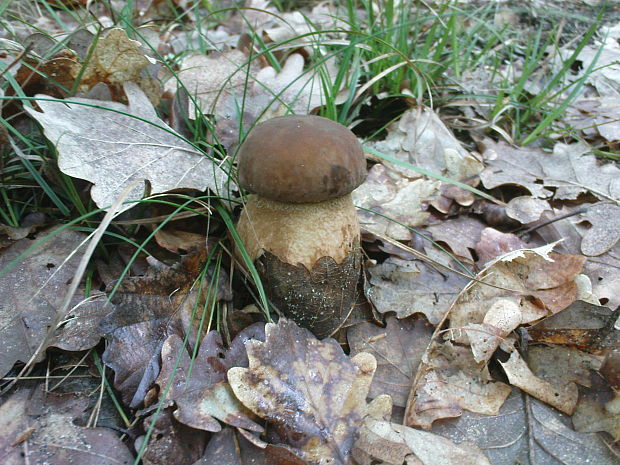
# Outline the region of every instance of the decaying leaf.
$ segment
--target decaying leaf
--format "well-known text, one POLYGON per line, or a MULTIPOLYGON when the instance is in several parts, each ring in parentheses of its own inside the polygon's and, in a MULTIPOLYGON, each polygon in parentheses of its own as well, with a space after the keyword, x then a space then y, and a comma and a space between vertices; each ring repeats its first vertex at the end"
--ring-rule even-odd
MULTIPOLYGON (((128 106, 118 103, 75 98, 67 101, 38 100, 42 113, 28 108, 28 113, 43 126, 46 137, 55 145, 58 152, 58 166, 66 174, 92 182, 91 197, 100 208, 108 208, 119 196, 123 190, 137 180, 148 180, 151 193, 159 193, 175 189, 186 188, 201 190, 210 189, 225 196, 227 191, 236 187, 231 183, 227 184, 227 174, 215 161, 201 154, 171 130, 156 116, 154 108, 137 85, 128 82, 123 86, 129 102, 128 106)), ((145 185, 141 184, 133 189, 126 200, 138 200, 144 196, 145 185)))
POLYGON ((374 356, 363 352, 349 359, 333 339, 319 341, 307 330, 296 326, 292 321, 281 319, 278 324, 266 324, 266 342, 248 341, 246 345, 249 361, 249 368, 231 368, 228 373, 228 378, 235 394, 243 404, 273 427, 278 439, 296 454, 312 464, 329 463, 345 465, 351 463, 350 453, 352 445, 366 407, 366 398, 376 366, 374 356))
MULTIPOLYGON (((98 323, 111 309, 100 296, 82 301, 81 292, 73 299, 67 315, 58 315, 84 251, 80 246, 87 236, 66 228, 45 242, 42 246, 25 258, 19 259, 19 263, 4 277, 0 280, 0 336, 3 342, 0 347, 0 375, 4 376, 17 361, 27 362, 50 331, 56 331, 55 337, 49 341, 49 346, 55 346, 68 350, 84 350, 97 344, 101 336, 98 323), (49 327, 59 317, 63 318, 62 325, 58 328, 49 327)), ((21 254, 34 244, 34 240, 22 239, 3 251, 0 257, 0 271, 6 267, 21 254)), ((36 361, 43 359, 47 347, 43 347, 36 361)), ((38 239, 43 240, 54 232, 40 235, 38 239)))
POLYGON ((166 398, 176 403, 178 408, 174 413, 175 418, 181 422, 194 428, 215 432, 222 430, 219 420, 227 424, 253 431, 262 432, 263 428, 251 420, 252 415, 235 397, 227 381, 226 373, 232 366, 247 367, 248 361, 244 345, 248 339, 264 340, 263 324, 258 323, 247 328, 237 335, 228 351, 224 347, 218 331, 211 331, 203 338, 192 365, 191 348, 185 347, 181 338, 175 334, 169 336, 163 344, 162 353, 162 368, 156 381, 162 394, 167 392, 166 398))
POLYGON ((438 271, 420 260, 404 260, 390 256, 385 262, 368 268, 371 277, 370 282, 372 286, 366 293, 378 311, 382 313, 395 312, 398 318, 405 318, 415 313, 423 313, 431 324, 437 324, 443 317, 451 304, 467 283, 466 279, 454 273, 443 273, 438 271))
MULTIPOLYGON (((209 295, 210 283, 213 273, 208 272, 202 283, 196 282, 207 257, 207 249, 201 248, 188 255, 177 265, 157 272, 152 276, 126 278, 120 285, 112 298, 116 306, 114 311, 108 315, 102 323, 102 328, 106 333, 109 343, 103 355, 104 362, 115 370, 115 386, 121 391, 124 401, 134 407, 140 404, 160 370, 159 358, 164 340, 171 334, 190 332, 193 342, 197 336, 196 330, 202 317, 202 312, 209 308, 206 300, 228 298, 217 285, 209 295)), ((220 277, 224 276, 220 270, 220 277)), ((115 286, 111 285, 109 291, 115 286)))
POLYGON ((377 361, 377 371, 373 379, 368 397, 372 399, 382 394, 390 395, 395 405, 404 407, 419 363, 423 353, 429 343, 433 328, 423 319, 410 319, 399 320, 390 315, 386 319, 386 327, 382 328, 375 324, 364 322, 348 328, 347 337, 352 356, 363 351, 372 354, 377 361))
MULTIPOLYGON (((146 465, 192 464, 200 458, 204 449, 207 438, 207 432, 190 428, 175 419, 170 409, 165 409, 144 419, 144 429, 148 430, 152 427, 151 439, 145 449, 141 462, 146 465)), ((137 442, 137 447, 140 447, 144 438, 140 437, 137 442)))
POLYGON ((418 465, 491 465, 483 452, 474 445, 465 443, 457 444, 441 436, 390 422, 392 405, 389 396, 381 396, 372 401, 368 408, 369 412, 364 419, 359 436, 354 445, 353 455, 359 465, 371 465, 379 461, 387 465, 399 465, 412 463, 418 465))
POLYGON ((469 347, 457 345, 447 342, 441 344, 434 342, 426 362, 420 367, 419 382, 415 385, 408 403, 405 424, 429 429, 436 419, 459 417, 464 410, 487 415, 496 415, 511 391, 510 387, 503 383, 493 381, 485 362, 476 362, 469 347))
POLYGON ((209 441, 201 459, 192 465, 211 465, 215 464, 238 465, 274 465, 273 461, 266 458, 265 450, 248 441, 242 434, 229 427, 225 427, 219 432, 213 435, 209 441))
POLYGON ((71 463, 87 465, 128 465, 133 463, 133 456, 112 429, 103 427, 89 428, 76 425, 73 421, 84 412, 88 403, 84 397, 80 398, 72 394, 60 395, 50 393, 44 394, 40 387, 33 390, 23 388, 16 391, 0 405, 0 416, 2 427, 0 431, 0 462, 9 465, 45 464, 67 464, 71 463))
POLYGON ((361 226, 368 231, 385 235, 398 240, 410 240, 413 233, 407 228, 414 228, 423 225, 430 216, 427 208, 431 201, 439 195, 440 182, 420 178, 412 180, 402 177, 399 173, 391 172, 383 164, 376 164, 371 168, 365 181, 356 189, 352 193, 353 202, 358 208, 358 215, 361 226))
MULTIPOLYGON (((480 176, 485 187, 492 188, 504 185, 518 185, 528 190, 534 199, 545 200, 574 200, 581 194, 588 192, 605 201, 620 201, 620 168, 611 163, 599 164, 588 145, 582 142, 573 144, 556 143, 552 153, 546 153, 540 149, 528 148, 514 148, 503 142, 495 142, 489 139, 485 139, 480 143, 487 166, 480 176)), ((530 222, 538 219, 532 212, 542 213, 546 208, 539 203, 533 206, 518 197, 508 203, 507 213, 517 220, 522 213, 530 222)))
POLYGON ((562 385, 553 385, 549 382, 535 376, 516 350, 512 352, 509 360, 506 363, 500 362, 506 373, 510 384, 517 387, 548 404, 569 415, 572 414, 576 405, 578 396, 578 391, 577 386, 573 383, 562 385))
POLYGON ((567 307, 576 299, 578 288, 574 279, 582 269, 584 257, 572 255, 549 254, 550 248, 546 246, 534 249, 526 249, 510 252, 495 259, 477 276, 478 279, 497 287, 475 282, 459 297, 450 313, 450 328, 462 328, 470 324, 484 324, 484 317, 493 305, 506 299, 516 300, 517 305, 510 307, 520 314, 520 324, 529 323, 558 312, 567 307))

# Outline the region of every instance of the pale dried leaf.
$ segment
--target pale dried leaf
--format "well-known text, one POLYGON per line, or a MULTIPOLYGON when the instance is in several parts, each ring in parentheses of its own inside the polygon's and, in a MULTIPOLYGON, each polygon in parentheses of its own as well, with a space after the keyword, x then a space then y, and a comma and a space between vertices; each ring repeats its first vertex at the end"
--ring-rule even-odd
POLYGON ((575 408, 578 397, 578 391, 577 386, 573 383, 558 385, 553 385, 547 381, 535 376, 521 357, 517 350, 511 353, 510 359, 506 362, 500 362, 509 379, 510 384, 521 389, 536 398, 539 399, 565 413, 571 415, 575 408))
POLYGON ((420 380, 415 388, 414 397, 410 398, 409 415, 405 420, 408 425, 430 428, 434 421, 442 418, 459 417, 464 410, 489 415, 496 415, 511 391, 510 386, 500 382, 493 382, 485 362, 476 362, 471 351, 468 347, 455 345, 449 342, 441 344, 435 343, 423 365, 420 380))
MULTIPOLYGON (((483 452, 473 445, 464 443, 457 444, 441 436, 402 425, 396 424, 382 418, 377 418, 368 414, 364 419, 360 432, 360 436, 355 443, 354 454, 361 465, 369 465, 379 460, 386 464, 393 465, 400 465, 404 463, 407 455, 413 454, 420 465, 491 465, 483 452)), ((370 409, 375 402, 384 402, 379 398, 369 405, 370 409)))
MULTIPOLYGON (((226 196, 226 187, 235 188, 232 184, 226 186, 227 174, 216 162, 201 154, 167 127, 156 115, 154 109, 142 91, 134 83, 125 83, 124 88, 129 100, 129 107, 115 102, 106 102, 75 98, 70 101, 38 101, 42 112, 26 109, 43 127, 46 137, 55 145, 59 155, 59 168, 66 174, 92 182, 91 195, 96 204, 103 209, 109 207, 125 188, 136 180, 148 180, 152 194, 181 188, 208 189, 226 196), (96 108, 88 105, 96 105, 105 108, 96 108)), ((145 187, 143 183, 131 191, 126 201, 142 199, 145 187)))

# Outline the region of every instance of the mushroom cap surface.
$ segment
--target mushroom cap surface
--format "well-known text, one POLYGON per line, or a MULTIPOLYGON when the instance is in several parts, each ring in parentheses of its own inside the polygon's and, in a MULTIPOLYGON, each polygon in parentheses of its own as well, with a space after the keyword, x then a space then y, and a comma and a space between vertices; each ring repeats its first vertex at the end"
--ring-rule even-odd
POLYGON ((310 115, 277 117, 256 125, 239 149, 238 158, 239 184, 248 191, 276 201, 295 203, 316 203, 348 194, 364 181, 366 174, 366 163, 362 147, 354 134, 343 125, 322 117, 310 115))

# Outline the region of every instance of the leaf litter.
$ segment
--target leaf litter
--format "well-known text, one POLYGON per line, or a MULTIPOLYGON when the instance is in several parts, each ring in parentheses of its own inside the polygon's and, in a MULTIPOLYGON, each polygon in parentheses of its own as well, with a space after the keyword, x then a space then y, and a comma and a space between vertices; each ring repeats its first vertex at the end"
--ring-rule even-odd
MULTIPOLYGON (((114 387, 139 420, 131 431, 135 451, 144 448, 143 463, 278 463, 511 464, 534 456, 543 463, 613 463, 611 438, 618 441, 617 361, 606 354, 617 345, 618 269, 618 207, 620 188, 617 165, 595 158, 591 145, 595 137, 611 143, 617 140, 610 103, 617 82, 614 65, 616 29, 611 28, 601 59, 607 64, 591 75, 586 96, 568 108, 575 125, 599 127, 581 129, 585 142, 557 141, 551 149, 518 146, 472 134, 481 155, 452 135, 439 111, 417 105, 388 126, 386 139, 366 145, 398 162, 368 157, 372 165, 367 181, 354 193, 369 252, 367 295, 384 327, 368 320, 347 328, 349 356, 335 340, 320 341, 288 320, 248 327, 228 344, 227 323, 212 310, 237 300, 224 270, 207 269, 205 282, 219 278, 211 291, 195 279, 202 271, 205 251, 192 251, 172 268, 149 256, 147 274, 107 285, 112 302, 96 295, 74 307, 50 345, 65 350, 86 350, 106 335, 105 364, 115 372, 114 387), (503 201, 477 200, 471 191, 445 183, 445 177, 485 190, 503 201), (442 265, 435 267, 395 248, 394 242, 424 252, 442 265), (392 421, 392 404, 407 408, 404 425, 392 421), (456 258, 477 280, 445 271, 457 267, 456 258), (562 239, 555 252, 535 247, 562 239), (437 252, 430 241, 437 242, 453 255, 437 252), (499 219, 491 222, 491 209, 499 219)), ((47 52, 57 44, 38 38, 39 61, 30 64, 43 74, 57 73, 56 85, 40 79, 45 93, 63 99, 71 86, 87 95, 59 101, 40 100, 36 109, 26 109, 58 151, 61 172, 93 183, 90 193, 97 206, 108 207, 132 179, 149 180, 130 194, 130 201, 180 188, 226 194, 234 189, 227 160, 211 160, 165 125, 152 106, 162 95, 153 77, 153 60, 119 28, 106 30, 96 42, 84 31, 67 40, 59 52, 47 52)), ((268 44, 328 28, 346 27, 328 6, 279 15, 265 1, 254 0, 215 35, 207 30, 208 49, 220 48, 219 52, 187 57, 176 75, 199 104, 181 115, 213 121, 215 138, 230 155, 253 123, 291 111, 302 115, 318 110, 326 101, 320 79, 307 66, 307 57, 320 50, 301 41, 292 42, 277 69, 262 59, 249 60, 248 47, 229 48, 249 24, 255 24, 268 44)), ((5 326, 7 341, 19 332, 27 336, 2 358, 4 373, 28 359, 65 289, 80 233, 66 231, 58 248, 53 241, 19 264, 0 287, 12 303, 19 303, 20 328, 5 326), (67 274, 58 273, 53 293, 40 284, 61 261, 67 274)), ((70 459, 89 464, 82 452, 107 445, 99 458, 128 464, 134 457, 115 434, 73 424, 81 408, 74 399, 47 394, 48 400, 28 405, 22 387, 2 399, 0 418, 19 418, 2 448, 7 458, 35 448, 60 431, 67 433, 70 459), (55 405, 55 419, 46 405, 55 405)), ((2 228, 9 233, 0 269, 32 244, 31 231, 2 228)), ((177 256, 201 241, 174 229, 156 237, 160 247, 177 256)), ((599 51, 588 45, 578 58, 587 67, 599 51)), ((43 446, 40 460, 64 463, 43 446)), ((326 61, 324 74, 333 82, 338 67, 326 61)), ((141 9, 145 17, 157 13, 157 1, 141 9)), ((169 80, 168 97, 185 93, 169 80)), ((22 66, 17 82, 25 82, 33 73, 22 66)), ((14 307, 1 308, 9 321, 16 321, 14 307)), ((246 313, 240 321, 252 321, 256 313, 246 313)), ((333 30, 326 37, 341 39, 333 30)))

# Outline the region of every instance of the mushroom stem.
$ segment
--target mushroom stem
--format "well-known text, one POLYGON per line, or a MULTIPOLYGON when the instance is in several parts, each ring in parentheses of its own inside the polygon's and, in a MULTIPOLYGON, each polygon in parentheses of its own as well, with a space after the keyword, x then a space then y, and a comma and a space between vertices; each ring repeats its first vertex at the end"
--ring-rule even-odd
POLYGON ((355 302, 361 260, 360 231, 356 213, 350 194, 316 203, 298 204, 284 203, 256 195, 249 195, 237 226, 238 232, 250 257, 256 265, 270 300, 283 314, 310 329, 319 337, 329 336, 343 324, 355 302))

